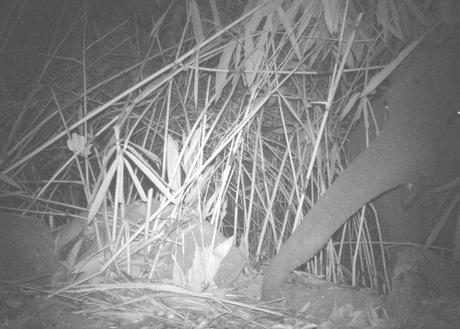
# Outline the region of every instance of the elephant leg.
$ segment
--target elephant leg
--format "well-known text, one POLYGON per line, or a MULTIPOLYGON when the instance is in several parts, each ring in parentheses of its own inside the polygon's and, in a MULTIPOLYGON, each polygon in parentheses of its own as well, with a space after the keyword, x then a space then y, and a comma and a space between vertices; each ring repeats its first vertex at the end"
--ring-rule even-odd
POLYGON ((309 259, 321 248, 325 245, 330 237, 343 223, 347 219, 369 200, 398 185, 404 180, 405 173, 394 173, 395 164, 390 164, 387 159, 382 159, 380 155, 389 153, 395 147, 388 144, 382 135, 375 143, 372 148, 367 149, 343 172, 309 212, 306 217, 272 260, 264 275, 261 299, 267 299, 279 297, 279 289, 283 280, 289 273, 309 259))
POLYGON ((439 45, 422 51, 412 60, 396 72, 397 79, 390 86, 386 93, 390 111, 389 119, 381 133, 368 148, 359 155, 351 164, 334 182, 307 214, 296 230, 272 260, 264 275, 261 298, 266 300, 279 297, 283 279, 293 270, 304 263, 323 247, 336 230, 365 203, 389 190, 430 173, 434 168, 441 138, 447 119, 460 99, 459 62, 457 58, 458 43, 455 39, 454 47, 442 48, 439 45))

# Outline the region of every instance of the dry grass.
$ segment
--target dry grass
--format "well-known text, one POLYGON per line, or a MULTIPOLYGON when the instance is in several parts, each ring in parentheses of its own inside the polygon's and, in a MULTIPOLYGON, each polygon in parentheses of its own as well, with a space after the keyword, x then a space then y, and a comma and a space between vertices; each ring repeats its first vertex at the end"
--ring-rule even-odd
MULTIPOLYGON (((91 303, 91 312, 111 316, 114 312, 125 317, 138 317, 157 309, 158 316, 176 324, 185 322, 192 313, 228 314, 239 321, 251 322, 251 312, 273 313, 233 301, 160 283, 121 283, 120 278, 158 279, 157 259, 149 258, 171 242, 167 238, 173 229, 189 221, 209 221, 217 232, 234 237, 241 251, 255 263, 270 258, 346 164, 346 139, 353 124, 361 117, 369 121, 373 115, 369 100, 389 71, 376 74, 402 47, 402 41, 414 37, 413 28, 429 19, 423 13, 411 16, 418 7, 404 6, 394 11, 401 1, 378 2, 378 7, 372 7, 373 2, 344 2, 336 9, 331 1, 285 1, 237 8, 211 1, 209 7, 189 0, 187 7, 178 4, 152 12, 152 21, 147 20, 148 29, 142 28, 139 21, 147 21, 142 11, 112 14, 113 21, 106 20, 102 14, 64 6, 55 14, 59 25, 49 29, 49 42, 40 48, 30 48, 28 54, 37 58, 34 65, 27 65, 27 55, 20 63, 2 69, 0 114, 2 211, 22 210, 53 219, 57 227, 68 221, 69 215, 88 209, 83 218, 94 228, 98 246, 96 265, 87 276, 66 276, 70 283, 58 291, 91 303), (142 214, 130 222, 126 207, 136 200, 150 203, 142 214), (99 277, 100 284, 91 285, 84 282, 99 277)), ((379 224, 366 216, 367 205, 336 234, 330 242, 306 267, 310 272, 336 282, 346 282, 380 289, 388 284, 379 224)), ((3 26, 0 54, 4 65, 17 55, 8 46, 13 43, 13 32, 21 27, 22 8, 12 4, 7 17, 12 24, 3 26)), ((74 259, 67 262, 69 270, 80 268, 79 247, 74 247, 74 259)), ((188 281, 185 286, 201 290, 188 281)), ((203 281, 213 281, 205 275, 203 281)))

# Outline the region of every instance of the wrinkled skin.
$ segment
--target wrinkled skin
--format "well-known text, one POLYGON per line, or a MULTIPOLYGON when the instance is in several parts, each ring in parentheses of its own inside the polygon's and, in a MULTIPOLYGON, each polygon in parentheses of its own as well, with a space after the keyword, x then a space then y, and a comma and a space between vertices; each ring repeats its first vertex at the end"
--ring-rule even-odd
POLYGON ((460 58, 458 34, 452 33, 456 40, 452 39, 442 45, 428 45, 423 43, 416 48, 413 54, 390 76, 390 86, 383 96, 389 108, 389 117, 380 135, 351 164, 334 182, 308 213, 291 237, 286 241, 265 272, 261 296, 265 300, 281 297, 280 288, 284 279, 290 272, 310 259, 321 249, 336 230, 365 203, 398 186, 418 180, 421 176, 429 176, 435 167, 444 131, 460 104, 460 58))

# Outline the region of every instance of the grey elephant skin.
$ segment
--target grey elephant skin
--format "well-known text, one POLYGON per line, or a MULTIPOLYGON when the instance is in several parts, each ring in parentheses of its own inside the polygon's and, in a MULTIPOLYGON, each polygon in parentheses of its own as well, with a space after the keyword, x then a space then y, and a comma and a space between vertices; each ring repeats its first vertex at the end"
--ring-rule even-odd
POLYGON ((54 242, 52 234, 47 225, 35 218, 17 215, 0 213, 0 280, 25 282, 37 280, 42 283, 49 283, 54 272, 56 271, 58 262, 57 256, 54 250, 54 242))
POLYGON ((389 108, 389 116, 381 133, 339 176, 306 215, 302 222, 272 260, 264 275, 261 294, 263 300, 275 299, 281 296, 280 288, 285 277, 293 270, 303 264, 322 248, 335 231, 364 204, 389 190, 404 184, 416 181, 421 177, 430 175, 437 164, 438 153, 444 131, 448 125, 448 121, 454 117, 460 102, 459 38, 456 33, 452 33, 453 37, 442 44, 433 45, 426 42, 418 46, 413 52, 390 77, 390 86, 383 96, 389 108))

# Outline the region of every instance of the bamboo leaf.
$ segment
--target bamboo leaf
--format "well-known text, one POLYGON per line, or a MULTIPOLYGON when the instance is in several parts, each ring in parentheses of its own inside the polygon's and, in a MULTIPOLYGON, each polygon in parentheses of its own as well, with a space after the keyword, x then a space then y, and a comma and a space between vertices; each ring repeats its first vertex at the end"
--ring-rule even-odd
POLYGON ((388 64, 378 73, 371 78, 369 82, 361 93, 360 97, 364 97, 375 91, 378 86, 401 64, 419 43, 420 43, 424 36, 421 37, 421 38, 413 42, 403 49, 397 57, 388 64))
POLYGON ((338 30, 339 16, 338 4, 337 0, 323 0, 324 12, 324 16, 326 24, 327 27, 330 34, 336 34, 338 30))

